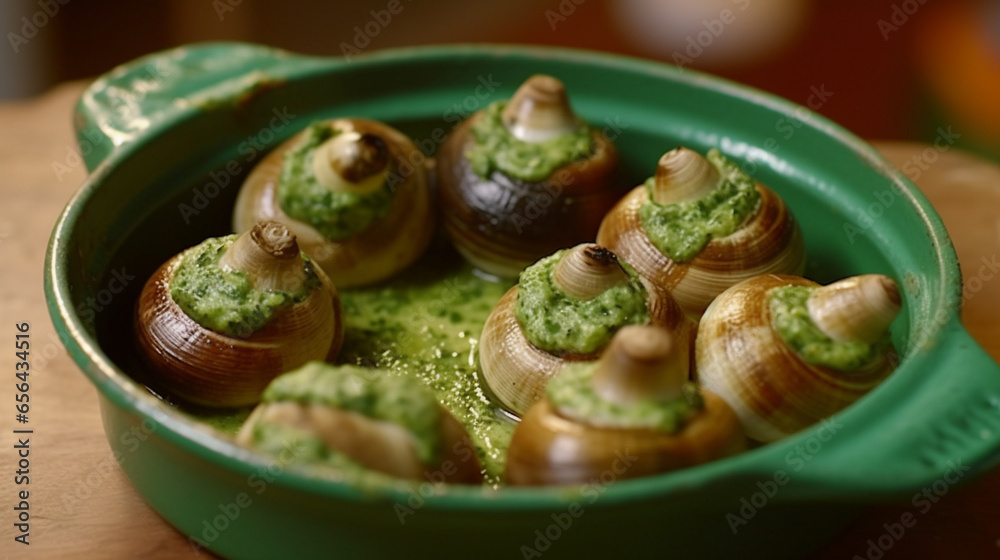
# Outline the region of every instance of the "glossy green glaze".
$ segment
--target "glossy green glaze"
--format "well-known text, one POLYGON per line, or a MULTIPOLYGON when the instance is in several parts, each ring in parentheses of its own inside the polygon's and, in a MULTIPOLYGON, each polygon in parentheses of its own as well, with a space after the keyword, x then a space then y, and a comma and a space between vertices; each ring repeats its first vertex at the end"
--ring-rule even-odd
POLYGON ((77 129, 92 174, 55 226, 46 262, 46 293, 52 317, 71 356, 99 389, 107 436, 135 488, 169 522, 228 558, 391 557, 406 549, 420 556, 524 558, 529 548, 549 557, 647 556, 661 548, 682 557, 797 557, 835 533, 865 502, 904 499, 946 474, 950 462, 960 461, 978 473, 997 463, 1000 446, 1000 370, 970 338, 958 321, 961 286, 956 256, 939 218, 919 192, 872 149, 837 126, 785 101, 708 76, 647 62, 585 52, 496 46, 428 48, 388 51, 346 61, 299 57, 246 44, 199 45, 149 56, 108 73, 85 92, 77 111, 77 129), (129 348, 131 309, 142 283, 134 282, 89 324, 74 310, 122 267, 140 279, 180 249, 228 231, 229 213, 239 183, 262 152, 319 118, 357 116, 381 119, 411 135, 429 153, 462 117, 492 101, 509 97, 518 84, 535 72, 562 78, 580 115, 616 140, 632 185, 651 175, 659 155, 681 143, 702 152, 714 146, 784 197, 802 226, 808 255, 807 275, 822 283, 850 274, 878 272, 893 276, 904 288, 904 307, 891 332, 903 355, 899 369, 876 390, 823 425, 726 460, 662 476, 619 482, 612 470, 594 484, 565 488, 484 490, 477 488, 353 484, 307 478, 238 448, 144 391, 142 369, 129 348), (741 517, 742 500, 757 500, 780 471, 789 477, 748 520, 741 517), (149 435, 134 442, 133 428, 149 435))

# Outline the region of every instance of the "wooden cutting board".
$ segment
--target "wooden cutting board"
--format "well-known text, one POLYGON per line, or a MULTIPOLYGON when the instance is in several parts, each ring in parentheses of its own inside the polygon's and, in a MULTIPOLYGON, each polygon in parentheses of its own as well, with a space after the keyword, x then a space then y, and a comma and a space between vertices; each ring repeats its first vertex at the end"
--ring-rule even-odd
MULTIPOLYGON (((146 560, 211 557, 205 552, 196 552, 136 494, 116 464, 103 435, 95 390, 64 352, 47 314, 42 287, 42 266, 47 239, 59 212, 87 175, 75 151, 71 123, 72 107, 84 84, 66 84, 32 101, 0 105, 0 268, 0 338, 14 339, 14 323, 31 322, 32 354, 30 436, 30 546, 14 543, 13 512, 14 489, 13 474, 15 460, 11 430, 15 428, 13 404, 13 349, 2 353, 2 369, 8 377, 0 386, 0 525, 0 557, 13 559, 88 558, 142 558, 146 560)), ((1000 359, 1000 281, 985 277, 984 265, 1000 257, 1000 167, 954 150, 940 152, 921 144, 877 143, 878 148, 900 167, 907 170, 942 215, 958 251, 969 290, 963 317, 970 331, 995 359, 1000 359)), ((891 549, 881 558, 1000 558, 1000 469, 973 483, 948 493, 925 513, 910 506, 872 508, 813 558, 820 559, 867 557, 872 545, 908 512, 916 514, 916 524, 891 543, 891 549)))

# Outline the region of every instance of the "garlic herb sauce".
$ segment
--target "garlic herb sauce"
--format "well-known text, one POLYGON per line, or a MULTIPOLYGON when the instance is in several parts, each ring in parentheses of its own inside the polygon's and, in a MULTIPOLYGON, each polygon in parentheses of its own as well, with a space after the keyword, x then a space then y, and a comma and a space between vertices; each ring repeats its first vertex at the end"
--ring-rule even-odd
POLYGON ((626 325, 647 323, 649 319, 646 305, 648 294, 635 270, 622 261, 618 261, 629 278, 628 282, 611 287, 593 299, 579 300, 571 297, 555 286, 553 277, 556 266, 567 250, 561 250, 528 267, 521 273, 515 315, 527 339, 538 348, 554 354, 568 353, 590 354, 606 346, 618 329, 626 325))
MULTIPOLYGON (((345 339, 336 363, 383 369, 391 374, 415 378, 431 389, 437 399, 468 431, 485 471, 485 484, 498 485, 506 458, 506 452, 515 424, 487 396, 478 361, 478 340, 484 323, 491 310, 512 284, 495 282, 478 277, 455 253, 433 245, 426 255, 416 264, 390 280, 373 286, 340 290, 345 324, 345 339)), ((251 409, 239 411, 189 411, 199 419, 228 434, 235 434, 251 409)))
POLYGON ((892 342, 888 330, 877 343, 871 344, 864 342, 841 342, 835 341, 822 332, 810 317, 807 306, 807 300, 815 287, 801 286, 784 286, 771 289, 767 295, 772 327, 787 345, 808 363, 847 372, 859 370, 872 363, 887 351, 892 342))
POLYGON ((756 214, 760 204, 760 197, 753 180, 734 163, 727 159, 716 149, 710 149, 705 157, 719 171, 721 178, 719 185, 710 193, 701 199, 666 205, 658 204, 652 200, 654 178, 647 179, 645 185, 651 196, 639 210, 642 227, 658 250, 673 261, 682 263, 690 261, 713 239, 727 236, 733 233, 750 217, 756 214))
POLYGON ((321 285, 311 262, 304 254, 306 280, 300 288, 294 292, 255 289, 249 276, 244 272, 223 270, 219 265, 220 259, 228 248, 235 242, 239 235, 232 235, 209 239, 185 252, 170 281, 170 296, 190 318, 205 328, 230 336, 245 337, 266 326, 269 321, 281 311, 294 304, 305 300, 314 289, 321 285))
POLYGON ((326 123, 314 123, 306 129, 300 142, 284 155, 277 193, 281 209, 289 216, 310 225, 331 241, 343 240, 364 230, 376 220, 386 215, 391 207, 394 192, 385 184, 371 193, 335 192, 320 183, 313 172, 311 162, 317 148, 338 133, 326 123))
POLYGON ((546 385, 546 394, 548 399, 562 415, 593 425, 618 428, 646 428, 673 434, 681 432, 687 420, 705 408, 700 389, 696 384, 689 382, 682 387, 682 394, 675 399, 663 402, 651 400, 644 400, 625 406, 604 399, 595 391, 592 379, 598 362, 572 362, 565 365, 546 385))
POLYGON ((488 178, 494 170, 525 181, 536 182, 545 180, 558 168, 577 160, 585 158, 593 152, 591 127, 582 121, 577 131, 540 142, 525 142, 513 136, 502 122, 501 115, 506 105, 506 101, 497 101, 484 108, 480 118, 472 125, 471 134, 476 143, 466 154, 474 172, 482 178, 488 178))
MULTIPOLYGON (((438 460, 443 447, 440 409, 433 393, 417 380, 411 377, 390 376, 381 371, 349 365, 334 366, 320 362, 311 362, 274 380, 267 388, 260 399, 262 403, 292 402, 302 404, 314 404, 357 413, 370 419, 386 421, 406 429, 412 436, 419 459, 425 464, 431 464, 438 460)), ((256 438, 255 443, 262 443, 256 438)))

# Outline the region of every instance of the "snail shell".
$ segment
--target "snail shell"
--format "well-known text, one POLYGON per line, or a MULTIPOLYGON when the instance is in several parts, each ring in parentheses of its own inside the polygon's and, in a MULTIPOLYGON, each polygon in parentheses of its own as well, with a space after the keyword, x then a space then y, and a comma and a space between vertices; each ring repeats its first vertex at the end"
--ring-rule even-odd
POLYGON ((422 480, 432 472, 443 478, 443 482, 462 484, 478 484, 482 482, 481 467, 474 453, 467 455, 474 447, 461 424, 445 409, 441 408, 442 454, 434 464, 425 464, 420 460, 411 435, 405 428, 388 421, 369 418, 361 414, 320 404, 285 401, 260 404, 243 425, 235 441, 246 447, 253 447, 252 427, 259 422, 277 423, 309 433, 322 441, 328 449, 342 453, 356 463, 366 468, 403 479, 422 480))
POLYGON ((245 231, 259 221, 274 220, 285 224, 297 237, 301 247, 327 274, 336 286, 343 288, 373 283, 391 276, 413 263, 427 248, 433 235, 436 211, 430 200, 431 196, 425 164, 426 158, 405 134, 380 122, 358 118, 344 118, 329 121, 329 126, 342 132, 317 150, 312 169, 320 181, 329 187, 363 192, 382 186, 381 170, 403 177, 394 187, 394 194, 389 211, 360 232, 341 241, 331 241, 309 224, 290 217, 281 208, 277 195, 284 155, 299 142, 301 134, 289 139, 267 155, 249 174, 238 195, 233 216, 233 227, 236 232, 245 231))
MULTIPOLYGON (((698 381, 727 401, 740 417, 750 437, 763 443, 781 439, 837 412, 858 399, 884 379, 894 369, 888 351, 858 371, 844 372, 806 362, 786 344, 772 327, 767 295, 770 289, 782 286, 819 286, 815 282, 799 277, 780 275, 765 275, 742 282, 728 289, 713 302, 701 320, 696 343, 696 369, 698 381)), ((815 290, 807 301, 810 316, 818 327, 836 340, 872 341, 883 335, 900 308, 900 297, 895 281, 881 275, 865 275, 846 279, 815 290)))
MULTIPOLYGON (((170 393, 193 403, 207 406, 234 407, 255 404, 270 381, 282 373, 312 360, 322 360, 335 357, 342 343, 343 329, 339 294, 321 269, 315 270, 321 284, 305 299, 279 312, 262 328, 246 337, 235 337, 205 328, 186 314, 171 296, 171 282, 184 257, 192 248, 175 256, 158 268, 144 286, 136 306, 135 325, 139 352, 155 374, 156 381, 170 393)), ((304 265, 295 239, 284 226, 275 222, 259 223, 232 244, 219 264, 243 271, 253 278, 257 289, 293 289, 304 265)))
MULTIPOLYGON (((634 189, 616 204, 604 219, 596 238, 598 243, 609 248, 634 267, 639 274, 669 291, 684 310, 694 315, 700 315, 713 299, 728 287, 748 278, 769 273, 802 274, 805 264, 805 251, 800 229, 781 198, 767 187, 755 183, 761 198, 759 210, 731 235, 713 239, 688 263, 675 262, 656 247, 643 229, 639 211, 649 198, 649 191, 642 185, 634 189)), ((705 158, 686 148, 678 148, 664 155, 659 162, 655 178, 654 201, 661 204, 669 204, 698 199, 712 191, 719 179, 719 173, 705 158)))
MULTIPOLYGON (((514 285, 498 302, 486 320, 480 340, 479 357, 484 379, 496 398, 509 410, 519 415, 543 397, 546 382, 566 361, 591 361, 597 358, 601 352, 589 354, 552 354, 533 345, 525 335, 515 313, 519 287, 514 285)), ((624 276, 616 257, 609 251, 594 244, 581 244, 568 251, 554 270, 554 282, 565 292, 598 294, 624 276)), ((648 293, 647 308, 652 324, 660 325, 670 331, 678 347, 691 348, 695 325, 683 312, 667 291, 643 281, 648 293)), ((690 365, 690 352, 683 353, 685 371, 690 365)))
MULTIPOLYGON (((439 152, 437 169, 445 228, 459 252, 476 267, 496 275, 513 278, 526 266, 557 250, 593 239, 604 215, 625 192, 620 187, 617 150, 608 138, 597 129, 592 132, 593 153, 585 159, 571 162, 553 171, 547 179, 534 182, 526 181, 495 171, 485 179, 476 174, 465 154, 475 142, 471 129, 482 116, 480 111, 460 124, 443 144, 439 152)), ((580 120, 573 114, 562 82, 550 76, 537 75, 528 79, 517 91, 502 113, 503 122, 515 137, 526 142, 539 142, 576 129, 580 120)))
MULTIPOLYGON (((636 478, 692 466, 742 452, 746 446, 746 439, 737 416, 723 400, 708 391, 702 391, 703 409, 688 420, 677 434, 650 428, 615 427, 567 415, 546 398, 532 406, 514 432, 508 451, 506 478, 511 485, 547 485, 581 483, 600 477, 603 472, 610 470, 619 478, 636 478)), ((656 327, 627 326, 619 331, 596 367, 592 380, 596 392, 603 398, 626 407, 640 399, 663 400, 677 397, 687 377, 686 360, 687 348, 675 346, 666 331, 656 327)))

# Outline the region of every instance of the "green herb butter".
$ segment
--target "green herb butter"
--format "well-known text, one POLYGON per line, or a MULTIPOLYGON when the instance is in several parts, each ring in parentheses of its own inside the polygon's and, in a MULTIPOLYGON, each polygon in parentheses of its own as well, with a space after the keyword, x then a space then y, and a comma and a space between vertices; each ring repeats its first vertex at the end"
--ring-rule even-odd
MULTIPOLYGON (((393 375, 414 379, 433 391, 438 401, 468 430, 474 450, 455 449, 458 458, 470 453, 477 455, 485 470, 486 484, 496 487, 500 482, 506 459, 506 452, 515 424, 486 396, 478 362, 478 334, 487 316, 511 284, 490 282, 475 275, 472 268, 451 252, 431 251, 414 266, 388 281, 370 286, 342 290, 344 342, 337 359, 341 363, 381 369, 393 375)), ((234 435, 251 410, 220 413, 205 409, 189 411, 197 418, 234 435)))
POLYGON ((292 372, 283 375, 272 381, 262 396, 262 402, 268 403, 289 401, 304 404, 316 404, 353 412, 375 420, 387 421, 406 429, 413 437, 418 456, 423 463, 429 465, 436 461, 441 450, 441 410, 433 393, 416 379, 392 375, 388 372, 349 365, 333 366, 319 362, 312 362, 292 372))
POLYGON ((755 214, 760 202, 760 197, 752 179, 736 165, 724 157, 718 150, 711 149, 705 158, 718 169, 721 176, 720 184, 709 194, 698 200, 666 205, 658 204, 651 199, 655 182, 654 178, 648 179, 645 184, 651 198, 643 204, 639 211, 642 227, 654 245, 664 254, 676 262, 687 262, 694 258, 712 239, 728 236, 734 232, 751 216, 755 214))
POLYGON ((891 343, 888 331, 875 345, 862 342, 837 342, 825 335, 815 324, 808 313, 807 300, 815 287, 801 286, 785 286, 771 289, 767 294, 772 327, 787 345, 808 363, 847 372, 858 370, 870 364, 887 351, 891 343))
POLYGON ((340 362, 376 367, 419 380, 436 394, 439 401, 468 430, 485 471, 488 484, 497 485, 504 467, 506 451, 514 426, 485 393, 478 361, 478 334, 487 316, 510 285, 486 281, 473 274, 472 268, 453 255, 431 252, 417 265, 386 283, 342 291, 345 326, 344 345, 338 358, 340 362))
POLYGON ((361 469, 362 467, 340 454, 331 452, 320 438, 310 432, 280 423, 259 421, 253 425, 251 434, 254 448, 266 454, 276 457, 286 458, 291 457, 292 463, 301 464, 325 464, 339 468, 361 469))
POLYGON ((290 217, 308 224, 332 241, 340 241, 364 230, 376 220, 386 215, 392 203, 394 191, 386 184, 370 193, 336 192, 321 184, 316 178, 312 170, 312 158, 317 148, 338 133, 327 124, 315 123, 306 129, 300 142, 286 153, 283 160, 278 189, 278 200, 282 210, 290 217))
POLYGON ((542 259, 525 269, 520 276, 515 315, 526 337, 534 346, 551 353, 589 354, 605 347, 617 330, 629 324, 641 324, 650 321, 646 305, 648 295, 636 272, 624 262, 618 261, 628 277, 628 281, 610 288, 591 300, 578 300, 566 294, 555 285, 553 275, 556 266, 567 250, 562 250, 542 259))
POLYGON ((218 238, 211 238, 185 252, 170 282, 171 297, 189 317, 204 327, 231 336, 245 337, 262 328, 275 316, 287 307, 304 300, 320 283, 311 263, 304 255, 306 279, 301 288, 294 292, 255 289, 249 276, 243 272, 222 270, 219 266, 220 258, 239 236, 235 234, 218 238))
POLYGON ((576 131, 543 142, 525 142, 513 136, 502 122, 501 114, 506 105, 506 101, 497 101, 485 108, 471 130, 474 144, 465 154, 474 172, 481 177, 487 178, 496 170, 508 176, 531 182, 543 181, 557 168, 588 156, 592 153, 592 134, 590 126, 582 121, 576 131))
POLYGON ((683 385, 681 397, 663 402, 651 400, 641 401, 625 406, 605 400, 595 391, 591 380, 597 362, 578 362, 565 365, 547 384, 546 391, 549 402, 564 416, 600 426, 619 428, 647 428, 672 433, 679 432, 689 418, 705 408, 699 388, 693 382, 683 385))

